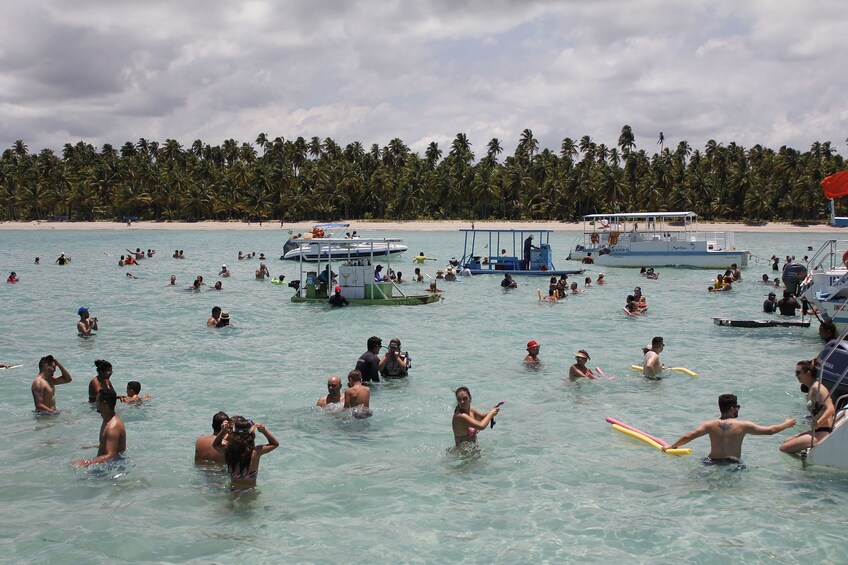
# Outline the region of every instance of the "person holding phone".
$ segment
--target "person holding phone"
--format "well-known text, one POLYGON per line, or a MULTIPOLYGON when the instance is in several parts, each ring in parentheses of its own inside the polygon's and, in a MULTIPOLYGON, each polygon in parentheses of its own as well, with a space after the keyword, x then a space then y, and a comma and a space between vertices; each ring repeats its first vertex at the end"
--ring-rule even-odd
POLYGON ((455 394, 457 404, 454 410, 452 425, 455 441, 457 446, 467 442, 476 443, 476 435, 488 426, 494 426, 494 416, 498 414, 500 406, 504 405, 503 401, 494 406, 488 413, 484 414, 471 407, 471 395, 469 389, 463 386, 456 389, 455 394))

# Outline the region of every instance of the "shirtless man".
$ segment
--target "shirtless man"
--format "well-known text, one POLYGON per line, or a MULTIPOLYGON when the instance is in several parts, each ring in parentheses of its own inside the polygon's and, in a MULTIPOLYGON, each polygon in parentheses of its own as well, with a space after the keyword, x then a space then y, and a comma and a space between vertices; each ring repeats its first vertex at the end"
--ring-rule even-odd
POLYGON ((737 397, 732 394, 723 394, 718 397, 718 402, 721 415, 719 419, 706 422, 694 430, 686 434, 669 446, 661 449, 675 449, 695 439, 708 434, 710 438, 711 448, 709 459, 714 462, 738 463, 741 458, 741 448, 744 437, 748 434, 757 435, 772 435, 796 425, 796 420, 792 418, 786 419, 783 423, 770 426, 761 426, 749 421, 739 420, 737 418, 740 407, 737 402, 737 397))
POLYGON ((229 421, 229 416, 223 411, 216 413, 213 417, 212 422, 213 434, 201 436, 196 440, 195 449, 195 463, 212 462, 223 465, 225 462, 224 452, 218 450, 213 447, 214 440, 220 431, 223 423, 229 421))
POLYGON ((223 264, 220 271, 218 275, 222 277, 230 277, 231 273, 228 268, 226 264, 223 264))
POLYGON ((319 398, 316 405, 323 408, 332 408, 336 405, 343 403, 343 400, 341 392, 341 377, 335 375, 328 378, 327 384, 328 394, 319 398))
POLYGON ((53 355, 49 355, 40 359, 39 364, 39 373, 33 382, 31 387, 35 408, 38 413, 45 414, 57 414, 60 412, 56 409, 55 394, 55 386, 59 384, 64 384, 72 381, 72 376, 60 362, 53 355), (61 370, 61 377, 53 376, 57 367, 61 370))
POLYGON ((92 335, 92 331, 98 331, 98 319, 95 317, 90 317, 89 311, 88 307, 83 306, 78 309, 78 314, 80 318, 77 324, 77 329, 80 336, 88 336, 92 335))
POLYGON ((370 401, 370 388, 362 384, 362 374, 358 371, 354 370, 349 373, 348 378, 348 387, 345 391, 344 396, 344 409, 352 409, 354 416, 361 417, 369 417, 371 413, 369 405, 370 401))
POLYGON ((114 390, 101 389, 97 394, 96 409, 101 415, 103 422, 100 429, 98 450, 97 457, 75 461, 74 465, 78 467, 87 467, 93 464, 105 463, 117 459, 126 449, 126 432, 124 424, 120 418, 115 412, 115 407, 118 397, 114 390))
POLYGON ((207 327, 216 327, 220 320, 222 310, 219 306, 215 306, 212 310, 210 318, 207 321, 207 327))
POLYGON ((260 263, 260 267, 255 270, 255 278, 263 281, 266 277, 270 278, 270 274, 268 268, 264 263, 260 263))
POLYGON ((664 342, 661 336, 653 337, 650 347, 643 348, 644 358, 642 367, 643 369, 643 375, 647 378, 656 380, 660 378, 662 371, 667 368, 660 360, 659 355, 664 349, 664 342))

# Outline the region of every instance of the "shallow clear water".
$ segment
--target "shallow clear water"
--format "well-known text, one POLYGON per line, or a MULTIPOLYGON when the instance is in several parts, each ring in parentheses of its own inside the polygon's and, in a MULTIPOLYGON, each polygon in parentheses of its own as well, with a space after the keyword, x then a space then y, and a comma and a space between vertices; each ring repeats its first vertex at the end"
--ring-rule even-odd
MULTIPOLYGON (((758 281, 771 267, 754 263, 732 293, 707 294, 712 271, 662 268, 658 281, 646 281, 633 269, 607 269, 608 284, 554 305, 537 303, 536 288, 546 288, 545 278, 518 277, 519 289, 504 294, 493 275, 442 283, 445 301, 427 306, 328 308, 290 303, 291 289, 253 279, 257 261, 236 261, 238 249, 279 257, 285 231, 262 232, 0 232, 0 271, 17 270, 22 282, 0 287, 6 325, 0 361, 25 367, 0 372, 0 406, 8 421, 0 440, 0 546, 6 559, 55 562, 160 561, 332 561, 381 562, 680 561, 759 560, 790 563, 843 560, 842 505, 848 502, 848 472, 808 467, 776 450, 783 436, 748 438, 744 444, 745 471, 702 466, 697 458, 708 453, 708 439, 693 441, 691 457, 670 457, 612 430, 603 418, 610 415, 671 441, 717 413, 716 397, 725 391, 739 395, 742 416, 765 425, 804 415, 803 399, 792 373, 796 360, 815 356, 820 345, 814 328, 740 329, 714 326, 711 315, 758 319, 767 288, 758 281), (193 444, 219 409, 263 422, 281 440, 281 447, 263 458, 256 493, 230 495, 224 476, 193 465, 193 444), (373 388, 374 417, 363 421, 325 414, 313 407, 330 374, 347 375, 371 335, 400 338, 415 360, 410 379, 373 388), (118 408, 128 430, 127 460, 99 471, 76 471, 69 462, 92 453, 79 448, 96 442, 100 419, 87 405, 87 385, 99 357, 113 362, 116 390, 137 379, 154 399, 140 406, 118 408), (452 447, 453 388, 468 385, 479 410, 505 400, 496 428, 480 433, 478 449, 463 454, 452 447), (74 374, 74 382, 57 388, 59 417, 35 417, 29 389, 41 355, 55 354, 74 374), (648 382, 630 370, 653 335, 665 336, 664 363, 699 371, 698 379, 674 372, 661 382, 648 382), (574 383, 563 377, 578 348, 588 349, 595 365, 616 379, 574 383), (156 248, 159 254, 130 269, 140 279, 128 280, 116 260, 125 247, 156 248), (627 319, 621 312, 622 300, 639 283, 651 305, 648 316, 627 319), (102 323, 98 336, 85 340, 75 335, 76 309, 85 304, 102 323), (221 292, 182 290, 200 273, 211 286, 222 262, 234 271, 221 292), (204 323, 213 305, 230 309, 236 329, 208 330, 204 323), (527 340, 539 340, 544 367, 530 371, 521 362, 527 340), (60 251, 74 257, 64 268, 52 263, 60 251), (186 261, 171 259, 173 248, 185 249, 186 261), (171 273, 177 274, 178 288, 165 286, 171 273)), ((737 244, 760 257, 808 254, 827 234, 737 234, 737 244)), ((422 251, 443 261, 462 253, 460 233, 404 233, 410 252, 397 268, 412 275, 411 255, 422 251)), ((559 268, 576 234, 559 232, 551 239, 559 268)), ((297 279, 297 265, 269 259, 270 272, 297 279)))

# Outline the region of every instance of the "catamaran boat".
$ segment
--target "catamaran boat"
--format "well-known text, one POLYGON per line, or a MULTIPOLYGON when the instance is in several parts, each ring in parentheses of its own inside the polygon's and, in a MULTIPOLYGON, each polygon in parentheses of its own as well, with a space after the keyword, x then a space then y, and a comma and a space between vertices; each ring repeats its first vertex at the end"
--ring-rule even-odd
POLYGON ((832 320, 840 332, 848 326, 848 267, 848 241, 832 239, 825 242, 807 263, 806 270, 808 274, 800 286, 798 294, 818 309, 822 318, 832 320))
POLYGON ((408 250, 407 246, 396 242, 382 239, 376 240, 371 244, 366 244, 364 239, 358 238, 351 239, 343 238, 338 238, 347 243, 343 245, 326 245, 326 241, 334 239, 334 233, 329 230, 350 227, 349 223, 329 223, 314 225, 311 231, 299 236, 294 234, 285 242, 281 259, 290 260, 303 260, 312 262, 331 259, 341 260, 353 257, 369 257, 372 253, 376 255, 394 255, 402 253, 408 250), (355 245, 349 243, 354 241, 355 245))
POLYGON ((474 275, 482 274, 539 275, 557 276, 583 273, 584 269, 562 270, 556 269, 552 261, 552 251, 549 243, 552 230, 530 229, 521 230, 511 229, 505 230, 483 229, 460 229, 466 235, 462 258, 454 265, 474 275))
MULTIPOLYGON (((303 254, 300 258, 300 278, 288 284, 297 290, 290 300, 295 303, 317 302, 326 304, 335 286, 339 286, 341 293, 351 304, 374 305, 411 305, 426 304, 438 301, 440 297, 438 293, 407 294, 392 280, 379 281, 375 280, 376 264, 385 262, 383 273, 388 274, 391 268, 389 255, 384 251, 392 245, 399 245, 402 240, 395 238, 365 238, 357 239, 335 238, 320 238, 309 244, 316 247, 317 267, 303 254), (338 257, 343 250, 348 254, 341 261, 338 257), (340 263, 334 268, 334 262, 340 263), (336 267, 339 273, 333 272, 336 267)), ((417 288, 409 284, 408 288, 417 288)))
POLYGON ((639 267, 683 266, 726 270, 734 263, 740 268, 747 266, 749 251, 736 249, 734 233, 730 232, 701 232, 697 226, 697 213, 688 212, 656 212, 601 214, 584 215, 584 231, 582 239, 566 259, 578 261, 590 256, 593 263, 600 266, 639 267))

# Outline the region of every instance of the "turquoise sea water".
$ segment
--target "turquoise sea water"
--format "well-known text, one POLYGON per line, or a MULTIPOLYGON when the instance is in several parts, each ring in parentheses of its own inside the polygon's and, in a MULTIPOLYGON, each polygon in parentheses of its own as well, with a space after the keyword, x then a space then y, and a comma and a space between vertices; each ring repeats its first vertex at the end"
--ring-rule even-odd
MULTIPOLYGON (((635 269, 606 269, 607 284, 555 305, 538 303, 535 289, 546 289, 546 278, 518 277, 520 289, 504 293, 493 275, 442 283, 444 302, 416 307, 354 307, 332 311, 321 305, 292 305, 290 288, 254 280, 257 260, 236 261, 238 250, 265 252, 271 272, 297 278, 297 265, 278 261, 285 232, 0 232, 0 272, 17 271, 22 282, 0 287, 5 323, 0 362, 24 364, 22 368, 0 371, 0 406, 7 420, 0 438, 0 559, 19 562, 419 562, 753 562, 844 562, 843 507, 848 501, 848 472, 804 466, 776 449, 788 432, 744 441, 745 471, 700 465, 709 448, 706 437, 692 443, 692 456, 670 457, 612 430, 603 418, 610 415, 671 441, 717 413, 716 397, 725 391, 739 395, 742 417, 765 425, 804 415, 803 396, 793 375, 795 361, 815 356, 820 345, 815 328, 741 329, 714 326, 710 316, 762 319, 761 304, 768 289, 758 281, 771 267, 752 263, 732 293, 707 294, 713 271, 663 268, 657 281, 644 280, 635 269), (257 492, 231 495, 225 476, 192 464, 195 437, 211 432, 211 416, 220 409, 259 420, 275 433, 282 447, 262 458, 257 492), (326 414, 313 407, 330 374, 347 375, 371 335, 400 338, 415 360, 410 378, 373 387, 373 417, 363 421, 326 414), (98 471, 75 471, 69 462, 93 453, 80 447, 96 443, 100 420, 85 400, 95 358, 113 362, 115 389, 137 379, 154 398, 140 406, 118 406, 129 433, 126 460, 98 471), (496 428, 480 433, 478 450, 455 451, 450 426, 455 387, 470 387, 474 406, 483 411, 505 399, 496 428), (29 390, 40 356, 56 355, 74 375, 74 382, 57 387, 59 417, 35 417, 29 390), (661 382, 648 382, 629 369, 653 335, 665 336, 664 363, 698 371, 698 379, 672 372, 661 382), (574 383, 564 377, 580 347, 613 379, 574 383), (637 283, 649 299, 648 316, 625 318, 620 306, 637 283), (100 319, 101 331, 91 340, 76 336, 77 308, 83 304, 100 319), (211 287, 222 262, 233 271, 222 292, 182 290, 200 273, 211 287), (129 269, 115 266, 126 247, 156 248, 157 256, 129 269), (229 309, 236 328, 210 331, 204 323, 214 304, 229 309), (527 369, 521 364, 529 339, 541 342, 542 369, 527 369), (68 267, 52 264, 61 251, 74 257, 68 267), (174 248, 184 249, 187 260, 171 259, 174 248), (166 287, 170 274, 177 274, 178 287, 166 287)), ((828 234, 745 234, 737 234, 737 245, 761 257, 809 254, 828 234)), ((411 251, 394 267, 411 276, 411 256, 421 251, 442 261, 462 254, 460 233, 414 232, 402 234, 411 251)), ((560 268, 576 234, 563 232, 551 238, 560 268)))

